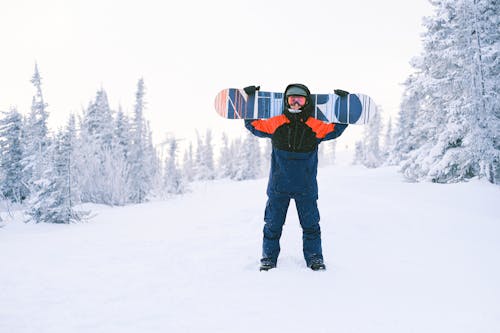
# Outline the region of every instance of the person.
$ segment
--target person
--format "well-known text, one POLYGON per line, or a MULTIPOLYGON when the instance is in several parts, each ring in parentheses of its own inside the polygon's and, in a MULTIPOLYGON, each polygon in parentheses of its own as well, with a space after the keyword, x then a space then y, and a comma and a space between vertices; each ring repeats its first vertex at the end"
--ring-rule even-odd
MULTIPOLYGON (((314 106, 309 89, 304 84, 290 84, 285 88, 282 114, 268 119, 255 119, 245 120, 245 126, 253 135, 271 139, 272 143, 271 166, 267 189, 267 200, 264 217, 262 256, 260 270, 265 271, 276 267, 280 249, 280 239, 290 201, 294 199, 303 233, 303 253, 307 266, 313 270, 322 270, 326 269, 323 256, 321 242, 320 217, 317 204, 318 194, 317 176, 318 158, 318 145, 323 141, 334 139, 340 136, 346 128, 346 124, 327 123, 312 117, 314 106)), ((249 86, 243 89, 250 95, 254 94, 259 87, 249 86)), ((344 96, 349 93, 340 89, 333 91, 339 95, 344 96)))

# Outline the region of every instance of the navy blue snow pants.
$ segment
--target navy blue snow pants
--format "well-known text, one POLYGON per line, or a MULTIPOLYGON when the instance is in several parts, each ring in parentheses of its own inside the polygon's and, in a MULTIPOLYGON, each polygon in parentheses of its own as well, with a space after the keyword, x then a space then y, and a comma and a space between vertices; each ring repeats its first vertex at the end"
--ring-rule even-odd
MULTIPOLYGON (((280 239, 290 201, 292 196, 281 195, 279 196, 269 196, 266 207, 264 220, 265 224, 263 231, 263 258, 269 258, 276 263, 280 250, 280 239)), ((296 205, 300 222, 303 232, 303 253, 307 264, 309 265, 311 258, 318 257, 322 259, 321 234, 319 223, 320 217, 317 205, 317 201, 316 197, 293 196, 296 205)))

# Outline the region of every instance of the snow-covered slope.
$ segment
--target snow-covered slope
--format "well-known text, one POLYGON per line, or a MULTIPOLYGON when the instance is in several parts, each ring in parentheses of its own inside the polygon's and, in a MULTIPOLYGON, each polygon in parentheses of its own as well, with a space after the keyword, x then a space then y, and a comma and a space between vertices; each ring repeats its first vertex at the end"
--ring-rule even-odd
POLYGON ((449 332, 500 332, 500 189, 482 181, 451 185, 405 183, 393 168, 368 169, 343 165, 319 169, 321 223, 327 271, 314 272, 306 268, 302 258, 300 229, 295 208, 292 203, 282 239, 282 251, 277 269, 267 272, 258 272, 266 180, 238 182, 222 181, 196 184, 192 193, 165 201, 120 208, 92 207, 96 216, 87 223, 69 225, 25 224, 19 221, 7 221, 0 230, 0 332, 142 332, 449 332))

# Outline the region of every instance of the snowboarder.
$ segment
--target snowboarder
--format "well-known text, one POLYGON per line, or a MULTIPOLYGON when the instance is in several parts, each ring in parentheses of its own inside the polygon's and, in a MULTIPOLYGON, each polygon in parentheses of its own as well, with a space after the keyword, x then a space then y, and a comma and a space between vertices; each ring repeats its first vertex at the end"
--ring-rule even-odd
MULTIPOLYGON (((307 266, 313 270, 321 270, 326 268, 323 259, 321 242, 320 219, 317 203, 318 195, 317 177, 318 155, 318 146, 320 142, 337 138, 347 128, 346 124, 327 123, 312 117, 313 107, 309 89, 305 85, 299 84, 290 84, 286 89, 284 95, 284 109, 282 114, 269 119, 245 120, 245 126, 253 134, 259 137, 271 138, 272 146, 271 167, 267 190, 268 200, 266 206, 264 220, 262 257, 260 270, 266 271, 276 267, 280 247, 279 243, 285 221, 290 199, 294 199, 303 233, 303 253, 307 266)), ((250 86, 243 89, 248 95, 254 94, 260 87, 250 86)), ((341 90, 335 90, 336 95, 345 96, 348 92, 341 90)))

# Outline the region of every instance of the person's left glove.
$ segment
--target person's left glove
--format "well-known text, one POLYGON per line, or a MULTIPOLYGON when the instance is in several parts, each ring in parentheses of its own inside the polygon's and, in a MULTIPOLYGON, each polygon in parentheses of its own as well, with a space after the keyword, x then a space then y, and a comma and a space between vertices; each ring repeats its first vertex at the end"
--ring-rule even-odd
POLYGON ((339 89, 335 89, 334 92, 337 95, 341 97, 345 97, 345 96, 349 95, 349 92, 348 92, 344 90, 339 89))
POLYGON ((260 90, 260 86, 259 86, 251 85, 253 86, 248 86, 244 88, 243 89, 247 95, 254 95, 256 91, 260 90))

